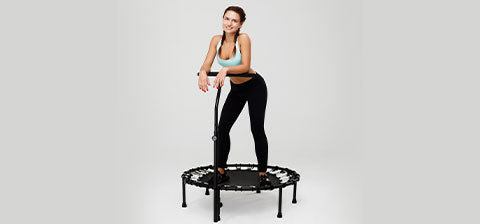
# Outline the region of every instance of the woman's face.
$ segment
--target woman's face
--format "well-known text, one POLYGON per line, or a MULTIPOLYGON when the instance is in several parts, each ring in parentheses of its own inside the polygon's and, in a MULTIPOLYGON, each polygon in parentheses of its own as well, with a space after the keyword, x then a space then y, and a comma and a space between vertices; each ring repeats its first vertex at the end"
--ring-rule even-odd
POLYGON ((240 16, 235 12, 230 10, 226 12, 223 18, 223 30, 227 33, 236 33, 239 28, 241 28, 242 24, 240 22, 240 16))

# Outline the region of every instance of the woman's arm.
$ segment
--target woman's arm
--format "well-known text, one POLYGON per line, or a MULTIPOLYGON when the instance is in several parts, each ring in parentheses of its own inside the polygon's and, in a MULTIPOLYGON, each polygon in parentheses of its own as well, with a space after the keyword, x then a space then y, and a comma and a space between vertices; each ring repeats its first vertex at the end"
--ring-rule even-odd
POLYGON ((216 45, 218 42, 218 36, 220 35, 216 35, 212 37, 210 44, 209 49, 203 64, 200 69, 200 71, 205 71, 206 73, 210 72, 210 69, 213 63, 216 53, 216 45))
POLYGON ((242 56, 242 63, 239 65, 227 67, 224 67, 227 69, 227 73, 234 74, 238 74, 245 73, 249 72, 250 68, 251 56, 251 42, 249 36, 245 33, 241 34, 243 35, 239 35, 238 40, 240 44, 240 49, 242 56))

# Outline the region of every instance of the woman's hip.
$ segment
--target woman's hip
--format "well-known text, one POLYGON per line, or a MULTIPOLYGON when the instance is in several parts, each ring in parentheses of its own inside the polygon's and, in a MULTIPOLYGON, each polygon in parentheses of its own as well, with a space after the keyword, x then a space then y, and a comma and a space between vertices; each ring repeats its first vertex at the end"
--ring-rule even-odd
POLYGON ((236 84, 231 81, 231 90, 234 91, 249 91, 251 90, 260 88, 261 89, 266 88, 266 83, 264 79, 260 74, 256 73, 251 79, 243 83, 237 84, 236 84))

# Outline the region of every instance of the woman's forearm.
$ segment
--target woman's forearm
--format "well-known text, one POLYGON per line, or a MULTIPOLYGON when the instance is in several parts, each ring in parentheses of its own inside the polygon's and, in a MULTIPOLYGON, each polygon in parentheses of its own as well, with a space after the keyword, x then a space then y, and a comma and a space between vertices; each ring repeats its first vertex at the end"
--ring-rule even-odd
POLYGON ((200 71, 205 71, 206 73, 210 72, 210 67, 203 65, 200 69, 200 71))
POLYGON ((240 74, 249 72, 250 68, 249 66, 242 64, 240 65, 225 67, 227 69, 227 73, 234 74, 240 74))

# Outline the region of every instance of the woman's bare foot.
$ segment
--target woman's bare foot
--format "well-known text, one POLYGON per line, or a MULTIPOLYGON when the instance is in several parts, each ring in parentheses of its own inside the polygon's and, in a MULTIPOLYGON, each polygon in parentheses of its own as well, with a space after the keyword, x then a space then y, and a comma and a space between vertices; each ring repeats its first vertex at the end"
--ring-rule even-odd
POLYGON ((218 168, 218 170, 220 174, 224 174, 224 172, 225 172, 223 168, 218 168))
POLYGON ((264 175, 266 175, 266 172, 259 172, 259 176, 264 175))

